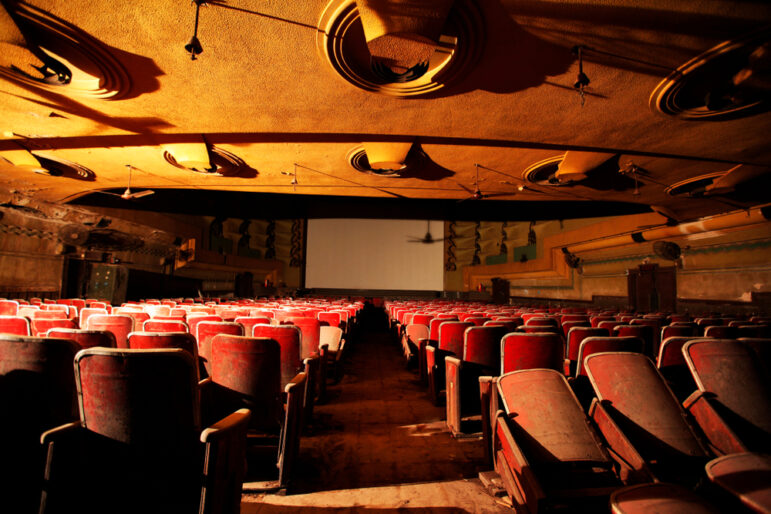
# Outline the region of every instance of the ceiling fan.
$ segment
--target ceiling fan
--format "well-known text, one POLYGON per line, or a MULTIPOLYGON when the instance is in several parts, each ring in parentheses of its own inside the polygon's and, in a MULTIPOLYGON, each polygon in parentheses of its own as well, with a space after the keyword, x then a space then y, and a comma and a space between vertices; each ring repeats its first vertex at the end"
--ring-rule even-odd
POLYGON ((474 185, 474 189, 472 190, 460 183, 457 184, 464 190, 469 193, 468 197, 461 199, 458 203, 468 200, 479 200, 487 198, 505 196, 513 196, 516 194, 512 192, 508 193, 507 192, 489 193, 482 193, 479 184, 479 164, 475 164, 476 172, 474 185))
POLYGON ((127 187, 123 193, 119 194, 106 191, 96 191, 99 193, 115 196, 119 197, 126 200, 132 200, 148 196, 154 194, 153 190, 149 189, 141 191, 132 192, 130 188, 131 184, 131 178, 133 166, 129 164, 125 166, 129 169, 129 174, 127 187))
POLYGON ((436 239, 433 237, 430 231, 430 219, 427 222, 427 231, 425 235, 421 238, 416 237, 412 236, 407 241, 411 243, 416 243, 431 244, 439 242, 444 241, 444 238, 436 239))

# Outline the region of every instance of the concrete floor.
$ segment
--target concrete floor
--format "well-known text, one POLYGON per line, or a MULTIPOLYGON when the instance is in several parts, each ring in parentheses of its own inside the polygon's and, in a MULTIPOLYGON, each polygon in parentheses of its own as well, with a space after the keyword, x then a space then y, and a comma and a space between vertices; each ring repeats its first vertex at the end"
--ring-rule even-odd
POLYGON ((299 464, 293 486, 286 496, 267 494, 244 494, 242 501, 242 514, 290 512, 326 513, 365 512, 497 513, 511 511, 486 492, 477 477, 479 471, 484 469, 482 440, 454 440, 444 424, 444 407, 434 407, 429 400, 426 389, 419 385, 416 373, 406 370, 400 346, 382 329, 382 324, 368 324, 377 330, 364 331, 349 352, 344 366, 345 374, 341 382, 328 388, 328 402, 315 408, 312 433, 302 438, 299 464))

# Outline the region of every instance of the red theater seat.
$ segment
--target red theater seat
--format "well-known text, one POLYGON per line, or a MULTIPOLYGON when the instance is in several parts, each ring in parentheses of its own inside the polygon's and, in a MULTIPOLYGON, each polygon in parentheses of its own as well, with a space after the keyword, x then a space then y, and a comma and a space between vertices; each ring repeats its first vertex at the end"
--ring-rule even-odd
POLYGON ((80 327, 89 330, 106 330, 112 332, 116 341, 117 348, 128 348, 128 343, 127 338, 129 333, 133 332, 135 327, 134 320, 131 316, 120 314, 93 314, 87 318, 87 323, 85 327, 80 327))
POLYGON ((31 328, 29 319, 23 316, 9 315, 2 315, 0 318, 0 334, 4 334, 28 336, 31 335, 31 328))
POLYGON ((75 341, 79 345, 80 349, 84 349, 94 347, 116 348, 116 342, 115 337, 112 332, 104 330, 91 330, 68 328, 53 328, 48 331, 47 336, 56 338, 69 339, 75 341))

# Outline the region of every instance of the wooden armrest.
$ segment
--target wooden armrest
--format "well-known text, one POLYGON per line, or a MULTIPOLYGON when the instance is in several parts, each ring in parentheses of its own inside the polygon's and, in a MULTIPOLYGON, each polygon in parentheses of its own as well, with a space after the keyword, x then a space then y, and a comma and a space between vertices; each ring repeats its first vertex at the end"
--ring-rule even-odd
POLYGON ((539 504, 546 496, 526 457, 513 436, 508 419, 504 412, 499 410, 496 414, 496 429, 494 435, 494 446, 496 455, 495 468, 501 477, 508 492, 517 503, 527 507, 527 512, 537 512, 539 504))
POLYGON ((249 409, 239 409, 203 430, 200 437, 201 442, 205 444, 203 478, 201 489, 200 512, 212 512, 215 508, 227 512, 239 512, 243 482, 246 469, 246 434, 251 413, 249 409))
POLYGON ((606 401, 599 401, 595 398, 592 402, 589 409, 589 416, 595 423, 608 445, 608 449, 613 459, 620 466, 619 477, 625 484, 636 483, 642 483, 654 481, 653 475, 650 471, 644 459, 634 447, 612 418, 606 407, 606 401))
POLYGON ((245 435, 248 422, 252 412, 248 409, 242 408, 229 415, 206 428, 201 433, 200 440, 204 443, 212 443, 224 438, 229 437, 233 430, 238 430, 241 426, 245 435))

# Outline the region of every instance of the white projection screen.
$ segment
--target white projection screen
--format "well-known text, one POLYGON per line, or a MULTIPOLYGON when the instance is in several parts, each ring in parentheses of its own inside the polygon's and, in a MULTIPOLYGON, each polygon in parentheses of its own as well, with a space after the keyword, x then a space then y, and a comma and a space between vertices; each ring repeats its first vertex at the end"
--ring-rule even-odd
MULTIPOLYGON (((407 242, 410 237, 422 239, 426 235, 427 220, 328 219, 309 219, 307 234, 305 288, 400 290, 424 290, 441 291, 443 287, 443 262, 444 242, 429 244, 407 242)), ((430 221, 430 231, 434 239, 443 239, 443 221, 430 221)))

